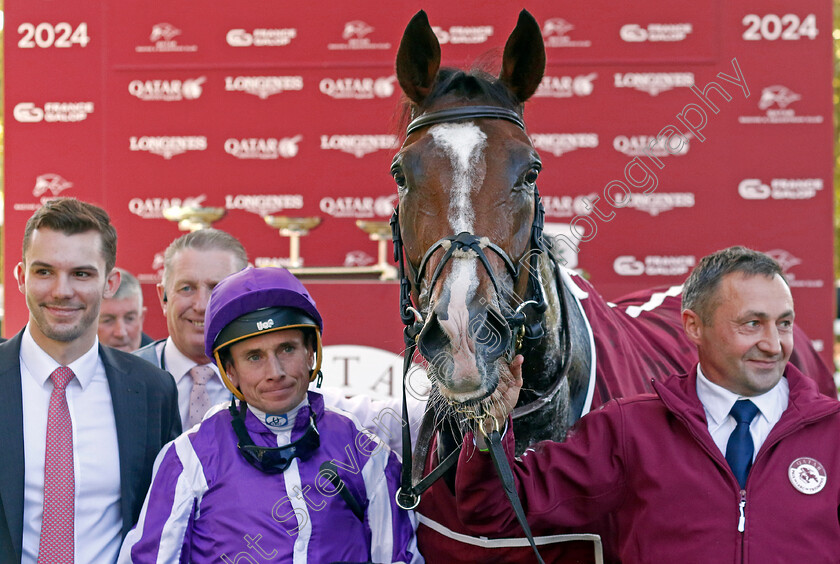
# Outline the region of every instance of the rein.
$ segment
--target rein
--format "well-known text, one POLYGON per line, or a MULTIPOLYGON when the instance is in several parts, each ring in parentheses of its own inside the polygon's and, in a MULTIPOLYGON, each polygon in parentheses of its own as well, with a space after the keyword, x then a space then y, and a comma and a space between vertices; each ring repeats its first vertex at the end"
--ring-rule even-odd
MULTIPOLYGON (((498 296, 502 295, 496 275, 485 253, 486 248, 499 256, 515 284, 519 277, 521 264, 517 265, 503 249, 482 237, 466 232, 441 238, 426 251, 416 272, 411 262, 405 259, 399 224, 399 206, 397 205, 390 221, 394 246, 394 259, 398 264, 400 283, 400 317, 404 324, 404 339, 406 347, 403 370, 403 463, 401 485, 396 495, 397 504, 404 509, 414 509, 419 505, 421 493, 457 463, 459 449, 455 449, 426 476, 422 478, 424 455, 414 469, 406 395, 405 382, 424 323, 422 315, 413 305, 411 298, 412 280, 416 288, 420 288, 428 262, 434 253, 443 248, 444 254, 432 276, 430 287, 434 287, 446 263, 454 256, 476 256, 484 267, 498 296), (409 280, 406 270, 407 262, 413 279, 409 280)), ((536 342, 545 336, 542 324, 547 305, 540 274, 539 256, 547 250, 543 241, 544 209, 536 184, 534 190, 534 213, 528 254, 526 297, 530 294, 535 298, 523 300, 512 313, 504 314, 505 327, 511 333, 508 344, 503 353, 509 363, 523 346, 523 341, 536 342)), ((412 120, 407 129, 407 136, 421 128, 434 124, 460 121, 470 119, 501 119, 514 123, 524 131, 526 127, 521 116, 513 110, 491 106, 467 106, 446 109, 421 115, 412 120)), ((509 500, 539 562, 543 562, 537 549, 515 488, 513 475, 501 445, 501 436, 497 428, 487 436, 491 457, 509 500)), ((548 392, 530 404, 514 409, 514 418, 534 412, 551 401, 555 396, 569 365, 568 358, 571 346, 568 331, 564 331, 565 342, 562 374, 548 392)), ((434 432, 434 412, 427 408, 418 437, 418 447, 426 450, 434 432)), ((560 295, 563 323, 567 323, 565 298, 561 287, 560 295)))

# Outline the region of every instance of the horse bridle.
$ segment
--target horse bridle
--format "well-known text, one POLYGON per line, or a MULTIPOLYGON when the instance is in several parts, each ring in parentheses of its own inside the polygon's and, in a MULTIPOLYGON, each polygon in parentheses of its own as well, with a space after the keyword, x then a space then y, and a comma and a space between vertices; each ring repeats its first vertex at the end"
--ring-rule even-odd
MULTIPOLYGON (((432 276, 429 287, 433 288, 449 260, 464 253, 477 257, 485 269, 498 296, 503 295, 498 280, 485 252, 487 248, 500 258, 515 284, 519 277, 521 264, 516 264, 503 249, 486 238, 465 232, 441 238, 429 247, 416 270, 410 261, 405 260, 402 239, 399 224, 399 205, 397 205, 390 220, 394 245, 394 259, 399 265, 400 287, 400 316, 406 327, 406 345, 416 344, 416 340, 423 326, 422 315, 411 301, 411 286, 420 289, 428 261, 440 248, 445 251, 432 276), (406 262, 412 275, 410 280, 406 272, 406 262)), ((523 300, 512 313, 503 313, 504 321, 511 335, 505 356, 509 363, 518 349, 522 347, 523 339, 533 340, 543 338, 542 317, 547 307, 539 269, 539 255, 546 251, 543 236, 545 212, 536 184, 534 190, 534 216, 531 230, 528 255, 528 282, 525 294, 533 293, 534 299, 523 300)), ((491 106, 465 106, 423 114, 411 121, 407 128, 407 135, 423 127, 436 124, 474 119, 502 119, 512 122, 524 131, 526 126, 520 115, 513 110, 491 106)))
MULTIPOLYGON (((413 483, 411 468, 413 460, 406 395, 405 382, 424 322, 421 314, 411 301, 411 287, 420 288, 428 262, 435 253, 442 249, 444 253, 432 276, 429 287, 433 289, 447 262, 454 256, 476 256, 484 267, 498 296, 502 295, 497 277, 487 257, 485 249, 491 251, 501 259, 515 286, 519 277, 521 264, 515 263, 503 249, 486 238, 467 232, 443 237, 430 246, 424 255, 416 272, 410 261, 406 260, 399 224, 399 205, 397 205, 390 220, 394 250, 394 259, 398 264, 400 283, 400 317, 404 324, 404 339, 406 346, 403 375, 403 465, 401 486, 396 495, 398 505, 405 509, 414 509, 419 505, 420 494, 457 462, 459 449, 455 449, 426 476, 413 483), (409 280, 406 270, 406 262, 411 272, 413 280, 409 280)), ((539 270, 539 256, 546 251, 543 235, 545 211, 535 183, 534 188, 534 215, 531 230, 528 254, 528 281, 526 287, 526 297, 513 312, 503 313, 505 323, 510 334, 507 346, 503 353, 508 363, 523 346, 523 340, 539 340, 545 335, 542 324, 547 305, 539 270), (535 299, 526 299, 531 291, 535 299)), ((526 126, 519 113, 509 109, 491 106, 464 106, 423 114, 410 121, 406 131, 406 136, 426 126, 472 119, 502 119, 513 123, 524 131, 526 126)), ((492 459, 522 527, 541 562, 513 484, 512 474, 501 446, 501 437, 497 429, 488 435, 492 459)), ((428 409, 417 442, 428 439, 430 415, 428 409)))

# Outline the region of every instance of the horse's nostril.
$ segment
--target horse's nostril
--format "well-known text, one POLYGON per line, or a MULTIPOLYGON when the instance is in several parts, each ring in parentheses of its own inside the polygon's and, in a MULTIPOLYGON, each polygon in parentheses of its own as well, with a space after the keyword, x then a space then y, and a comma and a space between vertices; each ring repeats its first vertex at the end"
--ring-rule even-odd
POLYGON ((470 327, 476 343, 476 350, 481 352, 487 362, 493 362, 504 354, 510 343, 511 333, 507 323, 501 314, 494 308, 488 308, 485 314, 477 315, 471 320, 470 327))
POLYGON ((418 345, 419 350, 422 356, 434 364, 440 362, 436 359, 451 341, 439 322, 437 314, 433 311, 429 317, 419 336, 418 345))

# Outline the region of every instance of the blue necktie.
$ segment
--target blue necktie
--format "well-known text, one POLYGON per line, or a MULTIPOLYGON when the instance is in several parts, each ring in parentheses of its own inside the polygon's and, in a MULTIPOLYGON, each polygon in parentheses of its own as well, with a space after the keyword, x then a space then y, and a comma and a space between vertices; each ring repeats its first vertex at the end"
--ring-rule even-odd
POLYGON ((729 413, 736 420, 737 424, 730 436, 727 445, 725 457, 739 483, 740 487, 744 489, 747 476, 751 467, 754 450, 754 444, 750 432, 750 423, 759 411, 757 406, 751 400, 737 400, 729 413))

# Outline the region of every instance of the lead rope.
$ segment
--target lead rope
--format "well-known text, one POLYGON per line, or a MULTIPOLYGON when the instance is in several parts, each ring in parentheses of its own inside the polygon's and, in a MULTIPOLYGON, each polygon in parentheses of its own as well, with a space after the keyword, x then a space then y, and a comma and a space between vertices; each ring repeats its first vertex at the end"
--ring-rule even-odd
POLYGON ((489 453, 506 495, 514 510, 516 517, 526 536, 535 554, 538 563, 545 564, 537 548, 520 500, 516 490, 514 478, 509 462, 502 446, 501 435, 498 429, 498 424, 488 435, 484 430, 483 426, 479 422, 478 427, 481 433, 485 435, 485 439, 489 446, 489 453))

